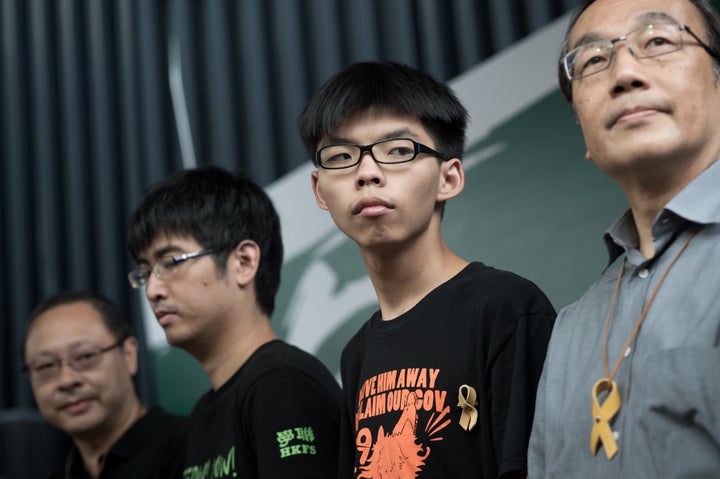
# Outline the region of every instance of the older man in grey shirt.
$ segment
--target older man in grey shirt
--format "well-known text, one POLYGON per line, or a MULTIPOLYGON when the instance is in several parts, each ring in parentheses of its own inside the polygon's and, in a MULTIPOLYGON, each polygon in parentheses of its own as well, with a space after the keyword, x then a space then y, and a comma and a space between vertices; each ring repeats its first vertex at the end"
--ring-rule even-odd
POLYGON ((588 0, 573 15, 561 58, 561 86, 577 115, 588 151, 587 157, 621 186, 631 207, 605 234, 610 264, 617 263, 580 300, 559 312, 540 384, 529 454, 529 478, 720 478, 720 209, 720 67, 716 48, 720 41, 720 18, 706 0, 588 0))

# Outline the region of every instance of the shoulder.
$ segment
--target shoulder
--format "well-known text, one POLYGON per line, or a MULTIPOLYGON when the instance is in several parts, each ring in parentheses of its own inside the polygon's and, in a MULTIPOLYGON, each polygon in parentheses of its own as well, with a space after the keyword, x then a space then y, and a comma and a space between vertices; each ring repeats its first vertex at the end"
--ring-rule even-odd
POLYGON ((187 423, 187 418, 170 414, 158 406, 153 406, 139 419, 133 425, 116 444, 116 448, 123 450, 127 449, 135 449, 139 447, 143 444, 153 444, 153 447, 159 449, 172 442, 181 435, 187 423))
POLYGON ((594 321, 602 316, 601 311, 606 311, 609 306, 613 293, 618 272, 619 266, 618 264, 607 270, 600 279, 595 282, 574 302, 562 308, 558 314, 556 329, 561 328, 572 327, 581 323, 589 321, 594 321))
POLYGON ((153 406, 148 411, 137 423, 143 430, 149 432, 154 431, 155 434, 163 433, 172 435, 181 431, 187 423, 187 417, 171 414, 167 412, 159 406, 153 406))
POLYGON ((261 382, 282 380, 283 385, 288 384, 309 383, 315 384, 322 388, 333 392, 339 387, 337 382, 324 364, 313 355, 295 346, 280 340, 275 340, 260 347, 251 357, 243 368, 243 374, 248 381, 253 384, 261 382))
POLYGON ((497 313, 506 319, 510 316, 532 315, 536 314, 549 316, 554 319, 556 313, 552 305, 542 290, 530 280, 511 272, 487 266, 481 263, 476 262, 470 264, 459 274, 445 285, 447 290, 442 292, 442 297, 447 301, 453 301, 479 311, 485 315, 497 313))

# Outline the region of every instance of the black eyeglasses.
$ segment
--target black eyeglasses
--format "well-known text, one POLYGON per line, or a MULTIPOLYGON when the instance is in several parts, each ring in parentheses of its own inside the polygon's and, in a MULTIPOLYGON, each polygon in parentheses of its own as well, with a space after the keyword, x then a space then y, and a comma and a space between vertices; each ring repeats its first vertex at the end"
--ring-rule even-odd
POLYGON ((611 40, 604 40, 594 41, 580 46, 570 51, 563 57, 562 61, 567 79, 571 81, 586 77, 607 70, 616 54, 615 49, 617 43, 625 41, 631 54, 637 59, 650 58, 656 57, 683 49, 683 30, 689 34, 715 59, 719 58, 715 52, 684 24, 669 23, 649 24, 633 30, 625 35, 611 40))
POLYGON ((212 254, 214 251, 212 247, 201 251, 174 256, 168 256, 160 258, 154 265, 150 266, 144 265, 128 273, 128 279, 132 287, 137 289, 146 284, 151 273, 155 274, 158 279, 165 275, 169 275, 175 272, 180 264, 188 260, 198 258, 205 255, 212 254))
POLYGON ((433 149, 414 140, 405 138, 394 138, 380 141, 369 145, 345 144, 334 144, 325 146, 316 152, 315 157, 316 165, 328 170, 350 168, 360 163, 363 153, 369 152, 374 161, 381 164, 395 164, 409 162, 413 160, 421 153, 435 156, 445 161, 449 159, 446 155, 438 152, 433 149))
POLYGON ((121 346, 127 337, 125 337, 111 345, 103 348, 90 345, 81 345, 71 351, 67 356, 63 357, 47 354, 43 354, 38 357, 34 358, 22 368, 23 372, 29 373, 31 380, 38 383, 45 383, 57 378, 60 372, 63 362, 76 372, 83 372, 93 369, 99 365, 103 354, 121 346))

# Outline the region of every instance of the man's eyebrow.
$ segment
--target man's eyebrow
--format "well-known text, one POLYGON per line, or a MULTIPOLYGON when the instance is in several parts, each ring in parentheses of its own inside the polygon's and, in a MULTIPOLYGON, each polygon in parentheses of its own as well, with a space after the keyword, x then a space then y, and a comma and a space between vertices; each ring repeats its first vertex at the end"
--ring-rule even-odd
MULTIPOLYGON (((168 244, 152 253, 152 259, 157 260, 171 253, 182 253, 183 249, 176 245, 168 244)), ((148 258, 139 257, 137 263, 140 264, 149 264, 150 262, 148 258)))
POLYGON ((592 31, 585 34, 578 39, 573 45, 568 48, 568 50, 573 50, 579 47, 593 42, 606 39, 605 37, 596 31, 592 31))
MULTIPOLYGON (((658 12, 653 11, 649 12, 644 12, 634 17, 633 26, 630 31, 648 24, 657 22, 666 23, 678 23, 678 21, 673 17, 665 12, 658 12)), ((595 29, 591 31, 586 33, 577 40, 568 50, 572 50, 580 46, 600 40, 605 40, 608 38, 595 29)))
POLYGON ((179 246, 170 244, 159 249, 154 252, 154 257, 156 260, 168 255, 172 253, 178 253, 182 254, 185 250, 179 246))
MULTIPOLYGON (((82 338, 72 341, 67 347, 68 350, 72 350, 84 345, 89 344, 94 345, 94 341, 88 338, 82 338)), ((30 356, 30 358, 47 357, 59 357, 55 352, 43 349, 30 356)))
MULTIPOLYGON (((416 139, 419 135, 411 129, 406 127, 402 127, 383 134, 374 141, 381 141, 398 138, 407 138, 416 139)), ((332 135, 328 135, 325 145, 338 144, 354 144, 354 141, 342 136, 332 135)))
POLYGON ((680 23, 673 17, 665 12, 645 12, 640 14, 635 17, 635 22, 637 26, 641 26, 644 24, 660 21, 663 23, 680 23))

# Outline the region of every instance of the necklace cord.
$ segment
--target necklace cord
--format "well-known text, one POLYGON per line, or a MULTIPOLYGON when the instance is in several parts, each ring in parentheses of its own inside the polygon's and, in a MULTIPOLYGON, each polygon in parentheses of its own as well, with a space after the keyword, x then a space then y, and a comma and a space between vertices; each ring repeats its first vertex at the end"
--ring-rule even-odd
POLYGON ((630 336, 621 351, 618 359, 612 371, 609 373, 608 352, 609 332, 618 295, 622 277, 624 273, 627 260, 627 256, 624 260, 619 271, 605 326, 603 346, 603 364, 606 377, 611 381, 616 373, 625 357, 625 353, 632 344, 635 339, 646 316, 659 290, 671 269, 685 250, 694 236, 698 233, 702 226, 700 224, 687 238, 666 269, 663 274, 648 300, 645 304, 630 336))

